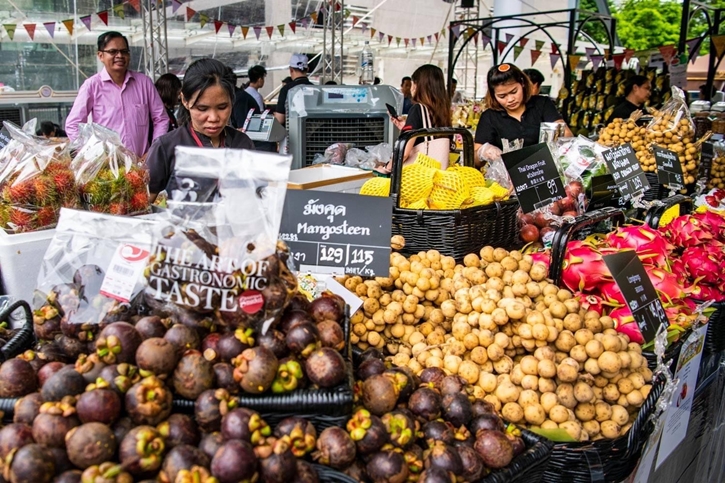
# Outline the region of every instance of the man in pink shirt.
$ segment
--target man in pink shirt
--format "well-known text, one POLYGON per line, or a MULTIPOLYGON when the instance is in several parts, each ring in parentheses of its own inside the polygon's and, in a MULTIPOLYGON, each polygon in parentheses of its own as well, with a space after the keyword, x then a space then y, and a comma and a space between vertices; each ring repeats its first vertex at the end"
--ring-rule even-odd
POLYGON ((149 137, 149 122, 153 123, 153 140, 167 132, 169 121, 165 108, 152 80, 141 73, 129 71, 130 53, 127 38, 118 32, 108 31, 98 37, 98 58, 104 65, 104 70, 87 79, 80 88, 72 109, 66 121, 66 132, 71 141, 79 136, 79 124, 88 122, 89 114, 93 121, 118 133, 124 146, 141 157, 146 154, 150 146, 149 137))

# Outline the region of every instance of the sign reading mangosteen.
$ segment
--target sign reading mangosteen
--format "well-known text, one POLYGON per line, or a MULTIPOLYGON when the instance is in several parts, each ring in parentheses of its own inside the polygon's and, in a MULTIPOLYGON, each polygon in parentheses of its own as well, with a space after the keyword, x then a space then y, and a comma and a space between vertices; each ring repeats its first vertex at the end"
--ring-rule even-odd
POLYGON ((392 198, 319 191, 291 190, 287 192, 280 230, 280 239, 287 243, 297 266, 301 271, 388 277, 389 265, 392 210, 392 198))
POLYGON ((618 188, 611 174, 606 174, 592 177, 591 184, 588 195, 589 201, 586 212, 598 210, 605 207, 622 207, 626 205, 626 201, 621 196, 618 188))
POLYGON ((660 326, 668 327, 669 323, 661 302, 649 277, 635 251, 630 250, 603 256, 605 262, 621 292, 643 337, 646 342, 653 340, 660 326))
POLYGON ((623 145, 603 152, 603 156, 623 199, 626 201, 639 196, 651 188, 630 143, 627 143, 623 145))
POLYGON ((522 209, 524 213, 529 213, 535 210, 549 205, 565 196, 565 190, 559 173, 548 146, 545 142, 536 145, 502 154, 502 158, 505 164, 522 209))
POLYGON ((681 189, 684 185, 683 171, 677 153, 657 146, 653 146, 653 150, 656 162, 658 173, 658 180, 660 184, 668 185, 670 189, 681 189))

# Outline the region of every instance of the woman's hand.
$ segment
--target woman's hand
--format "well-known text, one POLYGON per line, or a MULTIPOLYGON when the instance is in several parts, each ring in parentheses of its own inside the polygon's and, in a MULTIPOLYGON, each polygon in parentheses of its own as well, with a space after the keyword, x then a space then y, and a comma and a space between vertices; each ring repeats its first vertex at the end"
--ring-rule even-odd
POLYGON ((485 143, 478 149, 477 154, 479 159, 483 161, 492 161, 500 157, 502 153, 501 149, 494 145, 487 143, 485 143))
POLYGON ((399 117, 394 117, 389 115, 390 118, 392 122, 398 130, 402 130, 405 125, 405 120, 399 117))

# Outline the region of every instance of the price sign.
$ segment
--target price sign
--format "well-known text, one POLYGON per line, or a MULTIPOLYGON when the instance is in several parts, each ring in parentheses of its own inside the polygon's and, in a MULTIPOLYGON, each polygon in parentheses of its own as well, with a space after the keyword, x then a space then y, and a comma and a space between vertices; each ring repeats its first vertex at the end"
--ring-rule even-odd
POLYGON ((11 137, 7 129, 8 128, 2 127, 2 129, 0 129, 0 149, 4 148, 10 141, 11 137))
POLYGON ((528 213, 540 208, 547 206, 565 196, 563 184, 559 173, 550 151, 546 143, 541 143, 536 145, 502 154, 502 158, 504 162, 517 195, 519 202, 524 213, 528 213))
POLYGON ((698 176, 702 178, 710 179, 711 175, 712 167, 713 160, 715 155, 713 143, 709 142, 704 142, 702 146, 700 164, 698 176))
POLYGON ((604 260, 620 290, 645 340, 649 341, 653 340, 660 326, 668 326, 669 324, 661 302, 652 283, 635 251, 628 250, 617 253, 603 256, 604 260))
POLYGON ((619 190, 611 174, 606 174, 592 177, 591 182, 591 186, 588 193, 589 203, 586 211, 591 212, 606 207, 624 207, 627 203, 620 195, 619 190))
POLYGON ((668 185, 670 189, 682 189, 684 185, 684 180, 682 168, 677 153, 657 146, 653 146, 653 150, 656 162, 658 173, 658 180, 660 184, 668 185))
POLYGON ((387 277, 389 273, 390 244, 392 217, 392 199, 388 198, 319 191, 288 190, 280 230, 280 238, 288 244, 294 261, 300 270, 318 273, 329 273, 358 275, 366 277, 376 276, 387 277))
POLYGON ((628 201, 633 198, 638 196, 651 188, 630 143, 621 146, 604 151, 603 156, 605 160, 624 201, 628 201))

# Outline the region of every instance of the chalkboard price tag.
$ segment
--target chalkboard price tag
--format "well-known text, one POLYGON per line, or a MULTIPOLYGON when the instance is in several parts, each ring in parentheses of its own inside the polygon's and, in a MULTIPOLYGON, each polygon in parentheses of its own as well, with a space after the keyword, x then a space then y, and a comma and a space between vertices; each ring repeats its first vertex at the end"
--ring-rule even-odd
POLYGON ((668 185, 670 189, 682 189, 684 186, 684 180, 682 168, 677 153, 657 146, 653 146, 653 150, 656 162, 658 173, 658 180, 660 184, 668 185))
POLYGON ((0 130, 0 149, 4 148, 10 141, 11 137, 7 129, 3 126, 0 130))
POLYGON ((523 212, 528 213, 547 206, 565 196, 565 192, 561 178, 548 146, 545 142, 536 145, 502 154, 502 158, 509 174, 523 212))
POLYGON ((586 211, 591 212, 606 207, 622 207, 626 206, 626 202, 621 196, 618 188, 611 174, 592 176, 588 199, 590 200, 586 211))
POLYGON ((629 142, 623 145, 603 152, 603 156, 605 160, 624 201, 628 201, 633 198, 638 196, 650 189, 649 183, 629 142))
POLYGON ((669 323, 661 302, 649 277, 635 251, 630 250, 603 256, 604 260, 620 290, 646 342, 653 340, 660 326, 668 327, 669 323))
POLYGON ((700 163, 699 172, 698 174, 699 178, 703 178, 710 179, 712 170, 712 165, 715 154, 714 148, 714 144, 711 142, 704 142, 702 145, 700 163))
POLYGON ((299 270, 320 273, 348 274, 369 277, 376 276, 389 277, 389 265, 392 216, 392 198, 320 191, 287 190, 279 238, 287 243, 291 252, 291 256, 299 270))

